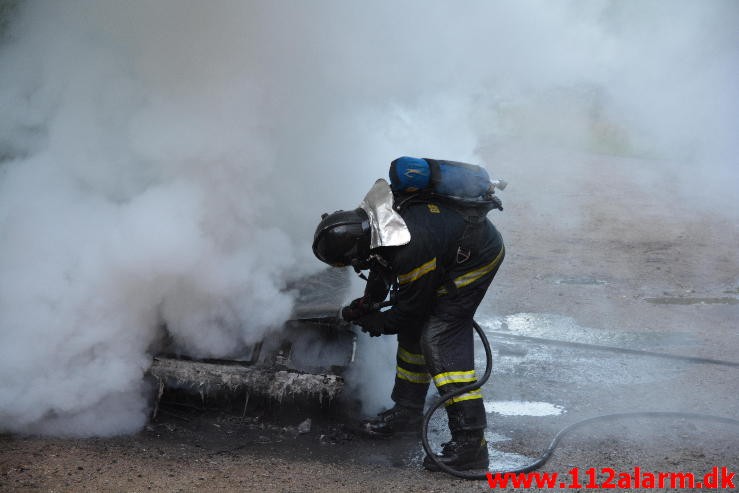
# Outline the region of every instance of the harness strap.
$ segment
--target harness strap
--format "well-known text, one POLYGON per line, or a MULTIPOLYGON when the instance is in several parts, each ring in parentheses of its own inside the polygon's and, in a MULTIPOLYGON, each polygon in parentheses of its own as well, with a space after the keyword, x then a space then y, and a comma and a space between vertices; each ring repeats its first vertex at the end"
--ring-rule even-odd
MULTIPOLYGON (((406 206, 417 203, 428 203, 432 201, 437 201, 443 203, 463 218, 466 224, 457 244, 457 249, 454 255, 454 261, 458 264, 462 264, 468 261, 475 253, 484 222, 490 209, 494 207, 490 202, 469 201, 437 195, 430 191, 423 191, 410 194, 396 194, 396 200, 394 206, 397 211, 401 211, 406 206)), ((451 297, 455 297, 458 293, 458 289, 455 283, 443 267, 443 262, 437 262, 436 268, 440 273, 440 277, 443 281, 442 285, 451 297)), ((431 181, 440 180, 440 167, 438 161, 431 159, 427 159, 431 173, 431 181)))
POLYGON ((471 258, 479 242, 480 234, 482 230, 482 221, 471 222, 466 220, 465 228, 461 237, 460 237, 456 254, 456 260, 457 264, 462 264, 471 258))

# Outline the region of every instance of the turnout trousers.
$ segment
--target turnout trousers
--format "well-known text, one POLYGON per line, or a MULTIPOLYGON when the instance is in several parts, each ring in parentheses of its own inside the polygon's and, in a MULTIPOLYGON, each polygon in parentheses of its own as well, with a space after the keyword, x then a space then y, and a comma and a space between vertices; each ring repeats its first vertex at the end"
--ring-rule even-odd
MULTIPOLYGON (((398 335, 397 364, 395 383, 391 397, 397 404, 412 408, 423 409, 430 382, 433 381, 442 398, 454 390, 477 380, 474 365, 474 340, 473 317, 495 275, 504 255, 502 248, 497 258, 498 262, 494 269, 472 285, 459 289, 456 295, 446 294, 439 296, 430 316, 416 330, 401 330, 398 335)), ((484 429, 487 425, 481 390, 477 389, 448 400, 445 404, 451 433, 484 429)))

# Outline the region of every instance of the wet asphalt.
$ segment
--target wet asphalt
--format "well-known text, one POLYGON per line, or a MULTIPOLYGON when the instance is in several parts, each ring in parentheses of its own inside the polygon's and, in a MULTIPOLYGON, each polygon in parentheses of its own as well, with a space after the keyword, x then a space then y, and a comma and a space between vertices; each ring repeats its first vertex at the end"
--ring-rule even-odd
MULTIPOLYGON (((534 461, 560 429, 581 420, 604 414, 654 411, 697 413, 728 417, 737 417, 737 387, 732 387, 739 375, 739 369, 734 361, 701 362, 692 360, 685 348, 700 342, 698 336, 690 333, 616 332, 594 334, 592 328, 580 326, 570 318, 550 314, 525 313, 502 317, 481 315, 477 317, 493 348, 493 374, 483 389, 488 422, 487 436, 492 470, 507 470, 521 467, 534 461)), ((392 442, 371 446, 377 453, 362 454, 363 461, 397 466, 419 466, 424 453, 416 437, 406 437, 392 442)), ((652 441, 650 435, 661 426, 676 426, 680 433, 680 419, 633 417, 586 425, 580 435, 606 436, 622 427, 628 428, 644 441, 652 441)), ((449 438, 443 411, 437 411, 429 428, 429 442, 436 448, 449 438)), ((720 429, 722 435, 732 436, 739 456, 739 426, 707 423, 691 418, 682 421, 686 431, 700 425, 720 429)), ((478 342, 476 356, 478 375, 484 370, 485 356, 482 345, 478 342)), ((708 447, 713 438, 709 434, 704 437, 708 447)), ((559 446, 564 450, 568 445, 566 437, 559 446)), ((728 462, 735 462, 737 455, 725 457, 728 462)), ((430 394, 429 401, 437 398, 430 394)))
MULTIPOLYGON (((487 437, 492 470, 512 470, 535 461, 559 430, 581 420, 604 414, 650 411, 701 413, 734 418, 739 414, 735 384, 739 369, 733 361, 700 362, 691 359, 686 349, 702 342, 695 333, 676 331, 606 331, 578 325, 573 319, 556 314, 520 313, 501 317, 483 312, 476 317, 493 347, 493 373, 483 390, 488 422, 487 437)), ((629 417, 589 424, 562 439, 548 467, 563 470, 574 466, 632 467, 658 456, 661 462, 673 456, 680 467, 705 468, 719 462, 736 467, 739 455, 739 426, 695 419, 629 417), (702 450, 709 452, 703 461, 685 463, 680 454, 700 455, 702 450)), ((368 439, 347 431, 356 412, 338 403, 328 407, 277 406, 263 414, 259 426, 241 426, 238 431, 241 446, 257 452, 281 457, 418 470, 425 454, 418 433, 410 433, 387 440, 368 439), (304 422, 309 418, 311 427, 306 431, 304 422)), ((429 442, 436 451, 449 438, 444 411, 437 411, 429 424, 429 442)), ((482 344, 476 343, 476 365, 479 376, 484 371, 485 357, 482 344)), ((432 388, 427 403, 438 398, 432 388)), ((654 464, 653 469, 667 466, 654 464)))

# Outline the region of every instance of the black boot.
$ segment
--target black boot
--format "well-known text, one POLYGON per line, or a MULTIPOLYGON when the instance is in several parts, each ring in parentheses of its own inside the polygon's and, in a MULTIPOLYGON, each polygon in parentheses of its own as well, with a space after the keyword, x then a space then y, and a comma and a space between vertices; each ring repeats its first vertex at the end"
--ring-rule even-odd
MULTIPOLYGON (((454 433, 452 441, 443 444, 442 453, 435 456, 441 463, 457 470, 483 469, 487 470, 489 466, 488 450, 486 441, 484 437, 484 430, 474 430, 470 431, 462 431, 454 433)), ((425 469, 432 471, 439 471, 442 469, 428 455, 424 458, 423 465, 425 469)))
POLYGON ((379 413, 377 417, 371 418, 360 422, 357 431, 363 435, 374 438, 387 438, 397 434, 406 433, 414 433, 419 431, 422 419, 422 413, 421 409, 410 408, 396 404, 393 408, 387 410, 379 413))

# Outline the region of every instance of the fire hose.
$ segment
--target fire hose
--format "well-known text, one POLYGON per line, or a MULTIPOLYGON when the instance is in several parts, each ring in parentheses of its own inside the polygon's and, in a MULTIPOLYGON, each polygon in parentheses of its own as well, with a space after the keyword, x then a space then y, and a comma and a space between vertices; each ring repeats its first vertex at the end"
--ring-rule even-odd
MULTIPOLYGON (((563 437, 576 429, 595 422, 613 420, 623 418, 680 418, 715 422, 739 426, 739 420, 732 418, 700 413, 665 411, 640 411, 608 414, 595 416, 578 421, 563 428, 555 435, 547 448, 531 463, 515 469, 495 471, 475 472, 469 472, 455 469, 441 462, 436 454, 432 452, 428 437, 428 429, 431 418, 438 408, 448 400, 474 390, 480 389, 490 378, 492 371, 492 352, 488 338, 477 322, 473 320, 472 325, 484 347, 486 359, 485 371, 481 378, 476 381, 460 387, 449 393, 439 397, 428 409, 423 416, 421 432, 422 445, 429 458, 443 471, 449 474, 463 479, 474 480, 487 480, 488 474, 525 473, 539 469, 548 462, 563 437)), ((369 306, 369 311, 376 311, 388 306, 393 305, 395 300, 391 297, 388 301, 374 303, 369 306)), ((729 366, 737 366, 733 363, 714 360, 695 358, 685 358, 691 361, 725 364, 729 366)), ((624 353, 643 353, 639 351, 623 348, 624 353)), ((662 355, 658 353, 642 352, 646 355, 662 355)), ((607 348, 613 351, 618 351, 622 348, 607 348)), ((565 341, 556 341, 560 344, 569 344, 565 341)), ((578 342, 571 345, 580 345, 578 342)))
POLYGON ((699 413, 660 411, 644 411, 617 413, 596 416, 584 419, 571 424, 560 430, 554 437, 548 446, 534 462, 519 468, 502 471, 484 472, 480 473, 457 470, 441 462, 431 449, 428 438, 428 428, 430 420, 435 411, 445 402, 450 399, 471 391, 479 389, 488 381, 492 371, 492 353, 489 342, 482 328, 473 319, 473 327, 480 339, 484 347, 486 356, 486 367, 483 376, 475 382, 463 386, 441 397, 425 412, 423 417, 421 435, 423 447, 426 453, 441 470, 456 477, 471 480, 487 480, 488 474, 527 473, 538 469, 548 462, 557 446, 564 436, 574 430, 588 424, 598 421, 604 421, 622 418, 644 417, 651 418, 683 418, 710 421, 739 426, 739 420, 731 418, 699 413))

